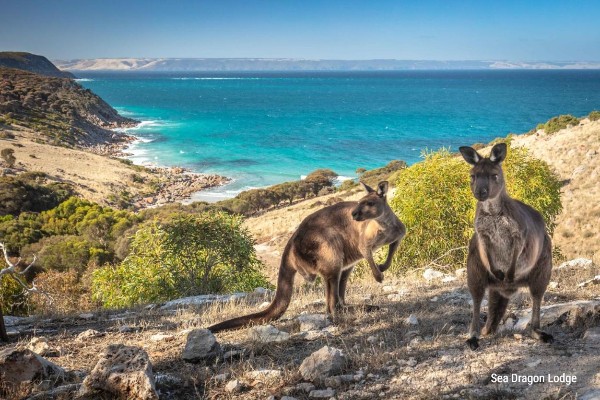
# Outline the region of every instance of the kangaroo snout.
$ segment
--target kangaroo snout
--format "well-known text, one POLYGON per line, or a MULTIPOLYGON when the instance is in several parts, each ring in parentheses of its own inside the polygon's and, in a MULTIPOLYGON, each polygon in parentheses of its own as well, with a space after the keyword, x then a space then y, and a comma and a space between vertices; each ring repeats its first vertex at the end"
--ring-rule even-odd
POLYGON ((481 188, 476 191, 475 196, 479 201, 484 201, 488 199, 489 193, 487 188, 481 188))
POLYGON ((351 214, 353 219, 357 221, 360 221, 361 215, 360 211, 358 209, 354 209, 351 214))

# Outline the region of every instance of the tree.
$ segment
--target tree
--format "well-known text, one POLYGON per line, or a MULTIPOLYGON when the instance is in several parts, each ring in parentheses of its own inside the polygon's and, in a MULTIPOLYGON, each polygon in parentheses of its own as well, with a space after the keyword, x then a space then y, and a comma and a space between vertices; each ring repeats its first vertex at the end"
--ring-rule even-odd
MULTIPOLYGON (((4 243, 0 243, 0 249, 5 262, 7 266, 0 270, 0 282, 2 282, 4 276, 6 275, 14 280, 24 290, 29 293, 38 292, 38 290, 34 283, 30 288, 22 277, 28 272, 35 262, 36 259, 34 255, 32 262, 20 272, 17 268, 21 262, 21 258, 18 259, 16 263, 11 262, 10 260, 4 243)), ((2 304, 0 304, 0 341, 8 342, 8 337, 4 322, 2 310, 2 304)), ((1 296, 4 293, 0 293, 1 296)))
POLYGON ((12 168, 16 162, 16 158, 14 155, 14 149, 9 148, 5 148, 0 151, 0 157, 6 162, 8 166, 12 168))

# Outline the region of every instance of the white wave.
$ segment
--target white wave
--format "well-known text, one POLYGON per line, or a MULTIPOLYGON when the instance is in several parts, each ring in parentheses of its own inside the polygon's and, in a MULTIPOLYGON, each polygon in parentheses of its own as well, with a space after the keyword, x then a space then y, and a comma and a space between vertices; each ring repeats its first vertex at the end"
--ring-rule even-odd
POLYGON ((116 128, 115 131, 123 133, 132 132, 148 128, 163 127, 172 125, 168 123, 160 120, 142 120, 140 123, 132 127, 116 128))
POLYGON ((75 78, 77 79, 73 79, 77 82, 90 82, 94 81, 94 79, 88 78, 75 78))

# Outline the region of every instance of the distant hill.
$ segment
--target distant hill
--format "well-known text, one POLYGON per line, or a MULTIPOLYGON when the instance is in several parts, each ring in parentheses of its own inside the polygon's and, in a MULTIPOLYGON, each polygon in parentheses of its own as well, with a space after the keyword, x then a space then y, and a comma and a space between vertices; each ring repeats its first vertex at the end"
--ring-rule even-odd
POLYGON ((0 67, 0 124, 22 126, 38 132, 40 140, 54 144, 72 147, 84 147, 111 142, 116 134, 108 129, 133 125, 136 121, 121 116, 108 104, 89 90, 84 88, 72 79, 56 78, 11 68, 0 67))
POLYGON ((570 62, 532 62, 484 61, 443 61, 378 59, 372 60, 320 60, 273 58, 109 58, 99 59, 54 60, 61 69, 76 71, 110 70, 115 71, 161 71, 165 72, 204 71, 384 71, 407 70, 449 70, 472 69, 600 69, 600 63, 570 62))
POLYGON ((0 52, 0 67, 14 68, 52 77, 69 78, 76 78, 70 72, 62 71, 53 64, 45 57, 24 52, 0 52))

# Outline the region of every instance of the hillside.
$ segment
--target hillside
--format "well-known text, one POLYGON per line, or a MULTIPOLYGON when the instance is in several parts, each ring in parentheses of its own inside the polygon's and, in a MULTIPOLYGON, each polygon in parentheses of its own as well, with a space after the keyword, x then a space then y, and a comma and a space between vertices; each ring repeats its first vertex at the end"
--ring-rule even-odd
POLYGON ((124 135, 117 135, 109 130, 117 127, 132 126, 136 121, 121 116, 109 105, 99 97, 71 79, 48 77, 25 71, 10 68, 0 67, 0 129, 3 125, 14 125, 28 128, 37 131, 39 141, 72 147, 85 147, 125 140, 124 135))
POLYGON ((31 72, 50 77, 67 78, 74 78, 75 76, 69 72, 63 71, 60 70, 45 57, 24 52, 0 52, 0 67, 12 68, 31 72))

